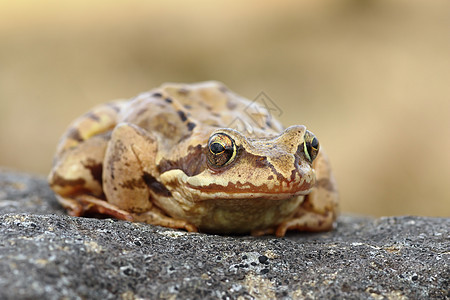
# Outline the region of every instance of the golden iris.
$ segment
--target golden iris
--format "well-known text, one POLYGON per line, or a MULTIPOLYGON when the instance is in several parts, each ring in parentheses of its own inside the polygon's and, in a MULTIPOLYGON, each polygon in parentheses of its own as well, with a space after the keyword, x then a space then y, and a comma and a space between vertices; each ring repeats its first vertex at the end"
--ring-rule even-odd
POLYGON ((304 136, 304 151, 305 155, 311 163, 317 157, 319 150, 320 146, 319 145, 318 139, 316 138, 314 134, 307 130, 304 136))
POLYGON ((213 166, 220 167, 228 165, 229 163, 233 161, 236 155, 236 146, 234 141, 231 137, 226 134, 222 133, 216 133, 209 138, 208 145, 208 159, 209 163, 213 166))

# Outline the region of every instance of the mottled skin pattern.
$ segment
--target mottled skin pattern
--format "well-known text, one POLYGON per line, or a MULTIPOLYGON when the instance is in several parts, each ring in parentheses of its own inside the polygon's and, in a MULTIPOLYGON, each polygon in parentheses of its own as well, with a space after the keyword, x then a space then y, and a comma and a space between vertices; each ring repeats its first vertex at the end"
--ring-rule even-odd
POLYGON ((266 109, 229 91, 223 84, 214 81, 195 84, 167 84, 129 100, 112 102, 98 106, 74 121, 63 136, 58 146, 49 181, 61 204, 73 215, 102 214, 125 220, 142 222, 185 230, 229 234, 275 234, 283 237, 287 230, 322 231, 331 229, 337 216, 338 196, 328 160, 313 134, 304 127, 297 125, 284 129, 278 121, 272 118, 266 109))

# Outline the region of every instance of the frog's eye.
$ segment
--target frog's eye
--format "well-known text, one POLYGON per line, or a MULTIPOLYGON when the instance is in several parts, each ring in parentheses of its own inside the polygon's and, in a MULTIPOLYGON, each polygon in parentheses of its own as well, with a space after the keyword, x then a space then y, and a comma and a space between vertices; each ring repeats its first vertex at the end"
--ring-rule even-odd
POLYGON ((304 151, 305 155, 310 162, 311 162, 316 158, 319 151, 319 143, 317 139, 314 135, 314 134, 307 130, 304 136, 304 151))
POLYGON ((211 136, 208 143, 208 159, 209 163, 213 166, 220 167, 227 165, 234 160, 237 151, 235 143, 231 137, 222 133, 218 133, 211 136))

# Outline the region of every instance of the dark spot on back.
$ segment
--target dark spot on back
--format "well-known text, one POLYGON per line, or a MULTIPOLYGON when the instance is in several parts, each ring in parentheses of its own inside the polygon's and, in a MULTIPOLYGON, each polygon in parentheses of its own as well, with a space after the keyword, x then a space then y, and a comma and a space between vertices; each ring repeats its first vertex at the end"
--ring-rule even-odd
POLYGON ((92 112, 89 112, 85 114, 85 118, 86 117, 97 122, 101 121, 100 120, 99 116, 92 112))
POLYGON ((154 177, 150 174, 146 172, 144 172, 143 177, 142 177, 145 183, 148 187, 151 190, 157 194, 160 195, 167 197, 172 197, 171 193, 164 185, 157 181, 155 177, 154 177))
POLYGON ((227 104, 227 108, 231 110, 235 109, 237 107, 237 103, 233 101, 230 99, 228 99, 227 104))
POLYGON ((183 121, 181 122, 185 122, 187 119, 187 117, 184 111, 178 110, 177 112, 180 117, 180 119, 183 121))
POLYGON ((180 143, 191 136, 192 134, 192 132, 190 131, 180 137, 177 143, 179 144, 180 143))
POLYGON ((178 91, 179 94, 186 96, 189 94, 189 89, 185 88, 180 88, 178 91))
POLYGON ((106 103, 106 105, 115 111, 118 112, 120 111, 120 108, 114 103, 106 103))
POLYGON ((168 103, 173 103, 173 100, 171 98, 167 98, 164 100, 168 103))
POLYGON ((139 110, 136 114, 137 118, 138 117, 145 113, 148 109, 147 108, 143 108, 139 110))
POLYGON ((272 128, 272 122, 271 124, 270 120, 266 120, 266 123, 267 127, 272 128))
POLYGON ((228 88, 226 86, 222 85, 219 86, 219 92, 220 90, 223 94, 224 93, 228 92, 228 88))
POLYGON ((271 180, 273 179, 273 175, 269 175, 271 176, 267 176, 269 177, 266 179, 271 180))
POLYGON ((81 142, 85 140, 82 138, 80 133, 78 129, 76 128, 70 128, 67 134, 68 139, 69 138, 75 140, 79 142, 81 142))
POLYGON ((162 94, 158 92, 156 92, 151 95, 154 97, 161 98, 162 96, 162 94))
POLYGON ((189 131, 191 131, 195 128, 196 124, 192 122, 188 122, 187 125, 189 131))
POLYGON ((188 104, 186 104, 185 103, 184 108, 188 110, 192 109, 192 106, 188 104))

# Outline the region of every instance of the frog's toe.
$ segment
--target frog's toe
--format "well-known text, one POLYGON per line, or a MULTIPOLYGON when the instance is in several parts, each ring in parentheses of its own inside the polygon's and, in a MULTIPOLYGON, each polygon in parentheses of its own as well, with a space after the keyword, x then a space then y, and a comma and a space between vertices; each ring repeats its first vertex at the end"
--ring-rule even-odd
POLYGON ((198 232, 198 228, 195 226, 191 224, 186 222, 185 226, 184 224, 184 229, 188 231, 189 232, 198 232))
POLYGON ((80 202, 72 198, 68 198, 60 196, 61 195, 56 195, 56 197, 58 201, 67 211, 69 215, 79 217, 83 215, 84 211, 83 207, 80 202))
POLYGON ((269 227, 271 228, 259 229, 255 229, 251 231, 251 235, 254 236, 272 235, 275 234, 275 228, 273 227, 269 227))

